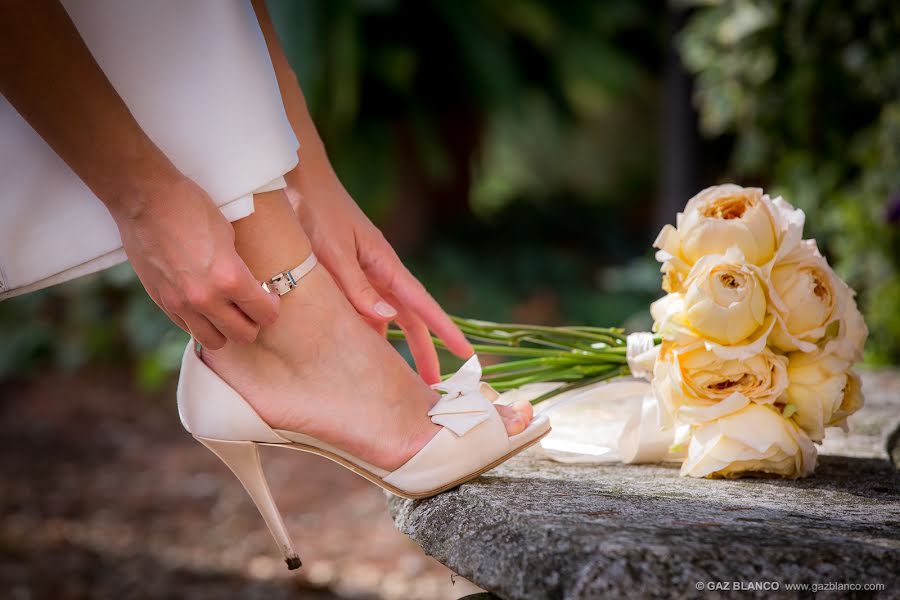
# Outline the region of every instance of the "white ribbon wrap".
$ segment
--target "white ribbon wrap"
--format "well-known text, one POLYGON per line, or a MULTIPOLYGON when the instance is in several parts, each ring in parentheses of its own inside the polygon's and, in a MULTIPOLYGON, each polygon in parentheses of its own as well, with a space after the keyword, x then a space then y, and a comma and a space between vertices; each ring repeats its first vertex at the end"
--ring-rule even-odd
POLYGON ((486 383, 481 382, 482 369, 477 356, 473 355, 457 372, 446 380, 433 385, 432 388, 445 392, 428 413, 434 423, 445 427, 458 436, 462 436, 477 425, 488 419, 490 415, 488 411, 493 410, 492 402, 499 397, 498 393, 486 383))
POLYGON ((660 425, 658 403, 651 390, 642 396, 639 407, 633 411, 631 417, 625 424, 618 441, 618 454, 622 462, 629 464, 655 463, 670 460, 677 460, 683 457, 683 452, 673 448, 677 440, 685 433, 682 429, 664 428, 660 425))
POLYGON ((658 353, 658 348, 655 343, 655 338, 654 334, 647 332, 637 332, 628 335, 626 339, 626 357, 633 377, 638 378, 642 378, 650 381, 653 376, 653 369, 658 353))
MULTIPOLYGON (((631 464, 681 460, 683 452, 672 447, 685 431, 662 427, 660 416, 660 409, 649 382, 653 376, 653 369, 659 349, 651 332, 632 333, 627 337, 626 355, 633 377, 598 383, 560 395, 538 405, 537 411, 547 413, 553 424, 553 430, 540 444, 549 457, 557 461, 589 463, 619 461, 631 464)), ((524 387, 502 395, 503 401, 508 402, 533 398, 552 389, 557 384, 538 384, 524 387)))

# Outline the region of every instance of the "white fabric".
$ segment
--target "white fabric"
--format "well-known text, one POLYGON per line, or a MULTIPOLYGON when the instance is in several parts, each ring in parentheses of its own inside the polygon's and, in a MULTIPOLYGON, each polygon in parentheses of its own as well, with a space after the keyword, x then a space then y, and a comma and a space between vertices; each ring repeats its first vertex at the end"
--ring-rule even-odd
POLYGON ((434 423, 446 427, 458 436, 463 436, 474 427, 490 418, 490 414, 497 412, 490 403, 499 396, 490 386, 481 382, 481 368, 477 355, 473 355, 456 373, 446 380, 432 386, 433 389, 440 390, 445 392, 428 413, 434 423))
MULTIPOLYGON (((537 405, 538 412, 552 419, 553 431, 541 441, 541 446, 549 457, 560 462, 575 463, 611 462, 621 460, 618 444, 625 423, 630 420, 647 386, 645 381, 632 378, 623 378, 608 382, 603 382, 566 392, 537 405)), ((551 390, 551 386, 535 385, 521 388, 519 400, 537 396, 551 390)))
POLYGON ((627 336, 626 341, 626 357, 632 375, 637 378, 652 379, 653 371, 657 350, 654 333, 646 332, 635 332, 627 336))
MULTIPOLYGON (((273 69, 262 34, 249 1, 191 0, 63 0, 64 6, 92 54, 145 132, 184 174, 196 181, 233 220, 252 213, 252 193, 276 182, 296 165, 298 144, 285 115, 273 69)), ((124 260, 118 231, 105 207, 4 98, 0 95, 0 299, 104 268, 124 260)))
MULTIPOLYGON (((8 291, 0 294, 0 301, 12 297, 24 294, 62 283, 79 277, 88 275, 125 262, 127 257, 122 247, 44 279, 8 291)), ((254 213, 254 194, 272 191, 286 188, 286 183, 284 177, 280 177, 249 194, 219 207, 225 217, 232 222, 246 217, 254 213)))
MULTIPOLYGON (((626 355, 633 377, 598 383, 565 393, 538 405, 538 410, 553 420, 554 431, 540 442, 547 456, 560 462, 590 463, 619 461, 632 464, 681 460, 685 451, 676 444, 685 431, 665 427, 660 420, 660 407, 648 382, 653 376, 653 368, 659 349, 651 332, 631 333, 626 339, 626 355)), ((545 384, 538 386, 526 386, 514 392, 516 401, 538 396, 552 389, 552 385, 545 384)), ((509 392, 502 396, 502 402, 513 393, 509 392)))
POLYGON ((249 194, 227 203, 219 206, 223 216, 231 222, 250 216, 254 211, 254 195, 286 188, 287 184, 283 176, 279 176, 266 184, 254 190, 249 194))
POLYGON ((623 463, 634 464, 653 463, 678 460, 683 456, 683 449, 673 448, 680 433, 679 429, 665 428, 659 422, 659 405, 652 391, 648 389, 642 394, 640 402, 625 425, 619 438, 617 447, 619 456, 623 463))
POLYGON ((127 257, 123 248, 119 248, 84 263, 80 264, 30 284, 21 286, 0 294, 0 301, 42 289, 97 272, 117 265, 127 261, 127 257))

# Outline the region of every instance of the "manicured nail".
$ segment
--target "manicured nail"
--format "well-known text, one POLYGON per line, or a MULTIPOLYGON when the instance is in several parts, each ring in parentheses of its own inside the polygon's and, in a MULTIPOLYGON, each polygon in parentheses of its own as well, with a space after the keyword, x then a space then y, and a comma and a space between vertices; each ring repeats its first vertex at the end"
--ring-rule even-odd
POLYGON ((374 309, 376 313, 383 317, 389 318, 393 318, 397 315, 397 311, 392 306, 387 303, 383 301, 379 301, 374 305, 374 309))

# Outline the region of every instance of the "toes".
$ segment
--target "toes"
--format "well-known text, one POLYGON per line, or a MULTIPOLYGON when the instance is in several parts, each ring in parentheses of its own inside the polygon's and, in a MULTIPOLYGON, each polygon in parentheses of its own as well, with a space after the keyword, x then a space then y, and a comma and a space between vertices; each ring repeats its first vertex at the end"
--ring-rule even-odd
POLYGON ((533 411, 531 404, 527 402, 520 402, 510 405, 497 405, 497 409, 502 419, 508 435, 512 436, 522 432, 528 425, 532 419, 533 411))
POLYGON ((533 406, 530 402, 526 401, 518 401, 520 402, 513 403, 512 407, 520 416, 525 421, 526 425, 530 423, 533 417, 533 406))
POLYGON ((517 412, 508 406, 498 406, 497 408, 505 427, 508 436, 512 436, 517 434, 524 430, 527 425, 517 412))

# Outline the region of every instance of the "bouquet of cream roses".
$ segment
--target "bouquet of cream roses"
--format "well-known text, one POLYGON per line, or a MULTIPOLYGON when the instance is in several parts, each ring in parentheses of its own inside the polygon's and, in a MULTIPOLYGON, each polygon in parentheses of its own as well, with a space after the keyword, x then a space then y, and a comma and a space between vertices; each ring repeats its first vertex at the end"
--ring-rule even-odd
POLYGON ((664 415, 675 424, 689 424, 688 452, 682 469, 686 475, 732 477, 747 473, 767 473, 790 478, 812 474, 816 460, 815 442, 822 442, 827 426, 846 427, 846 419, 864 403, 859 378, 850 368, 861 358, 867 330, 850 288, 836 276, 812 240, 801 239, 805 215, 780 198, 770 199, 761 189, 722 185, 704 190, 688 202, 675 227, 665 226, 656 241, 666 295, 650 308, 662 341, 653 371, 652 387, 664 415))
POLYGON ((816 463, 816 443, 823 441, 826 427, 846 427, 846 418, 863 405, 860 380, 850 367, 861 358, 867 330, 850 288, 836 276, 812 240, 801 239, 805 215, 780 198, 770 199, 762 190, 727 184, 708 188, 690 200, 674 226, 666 225, 655 242, 666 295, 651 306, 655 333, 625 335, 621 329, 583 326, 549 327, 454 319, 481 354, 507 355, 513 359, 483 368, 484 379, 501 391, 536 382, 563 382, 532 400, 536 404, 558 394, 628 374, 649 378, 658 417, 653 427, 676 432, 669 456, 682 458, 682 475, 698 477, 737 477, 751 474, 801 478, 812 473, 816 463))

